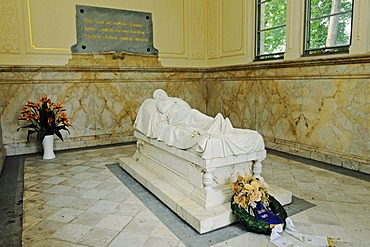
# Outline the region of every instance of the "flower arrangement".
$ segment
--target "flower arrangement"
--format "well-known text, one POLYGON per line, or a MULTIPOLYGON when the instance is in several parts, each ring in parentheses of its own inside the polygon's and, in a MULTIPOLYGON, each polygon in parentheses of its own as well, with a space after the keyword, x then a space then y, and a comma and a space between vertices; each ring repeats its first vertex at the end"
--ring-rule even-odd
POLYGON ((31 123, 17 128, 17 131, 22 128, 28 128, 27 142, 29 142, 29 138, 32 133, 37 133, 37 140, 41 143, 46 135, 57 135, 63 142, 63 138, 59 130, 66 130, 70 133, 67 127, 71 126, 62 104, 57 103, 53 103, 47 96, 43 96, 38 103, 28 101, 24 108, 22 108, 19 118, 19 120, 25 120, 31 123))
POLYGON ((263 183, 259 180, 251 176, 246 175, 245 178, 239 175, 236 182, 232 183, 232 188, 234 192, 234 202, 244 208, 250 207, 255 208, 257 202, 261 202, 263 205, 268 206, 268 197, 269 197, 267 184, 263 183))
POLYGON ((272 228, 276 225, 280 225, 285 226, 285 219, 287 218, 287 214, 283 206, 272 196, 268 192, 268 186, 265 182, 253 177, 247 175, 243 177, 239 175, 236 182, 231 184, 234 194, 231 200, 231 208, 234 215, 248 231, 265 234, 271 234, 272 228))

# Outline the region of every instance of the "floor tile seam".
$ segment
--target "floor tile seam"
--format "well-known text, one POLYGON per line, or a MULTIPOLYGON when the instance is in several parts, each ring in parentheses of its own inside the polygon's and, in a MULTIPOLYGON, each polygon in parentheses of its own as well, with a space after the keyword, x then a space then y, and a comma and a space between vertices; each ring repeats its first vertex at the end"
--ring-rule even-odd
MULTIPOLYGON (((91 247, 92 247, 92 245, 88 245, 80 243, 73 242, 67 240, 55 238, 56 237, 49 237, 45 239, 44 239, 38 242, 42 243, 46 241, 50 241, 57 242, 57 241, 71 244, 73 246, 75 246, 77 244, 82 246, 91 247), (55 241, 52 240, 57 240, 55 241)), ((81 239, 83 237, 82 235, 81 239)))
POLYGON ((111 239, 111 241, 105 246, 109 246, 123 231, 124 233, 124 229, 128 227, 127 226, 134 220, 134 217, 131 217, 130 221, 121 229, 115 237, 111 239))

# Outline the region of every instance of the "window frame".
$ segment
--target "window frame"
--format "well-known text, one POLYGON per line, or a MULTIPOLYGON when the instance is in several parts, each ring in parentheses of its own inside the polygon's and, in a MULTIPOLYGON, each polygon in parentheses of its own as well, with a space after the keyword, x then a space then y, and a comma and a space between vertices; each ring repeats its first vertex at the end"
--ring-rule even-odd
POLYGON ((349 50, 352 43, 353 21, 353 12, 354 8, 355 0, 353 0, 351 10, 337 13, 324 15, 319 17, 311 18, 311 0, 305 0, 305 4, 304 9, 305 7, 304 25, 303 48, 303 56, 307 56, 320 55, 330 54, 349 53, 349 50), (338 16, 347 13, 351 13, 351 30, 349 34, 349 41, 348 45, 341 45, 328 47, 314 48, 309 48, 310 36, 310 24, 312 20, 322 19, 325 18, 329 18, 332 16, 338 16))
MULTIPOLYGON (((266 54, 258 54, 260 53, 261 45, 260 39, 261 35, 261 33, 267 30, 271 30, 276 29, 283 27, 287 28, 287 20, 284 25, 279 25, 272 27, 264 29, 261 29, 261 23, 260 19, 261 13, 261 5, 266 2, 268 2, 271 0, 255 0, 255 45, 255 61, 262 61, 271 60, 284 59, 284 57, 286 50, 283 52, 278 52, 266 54)), ((286 42, 285 43, 285 50, 286 48, 286 42)), ((286 36, 285 39, 286 40, 286 36)))

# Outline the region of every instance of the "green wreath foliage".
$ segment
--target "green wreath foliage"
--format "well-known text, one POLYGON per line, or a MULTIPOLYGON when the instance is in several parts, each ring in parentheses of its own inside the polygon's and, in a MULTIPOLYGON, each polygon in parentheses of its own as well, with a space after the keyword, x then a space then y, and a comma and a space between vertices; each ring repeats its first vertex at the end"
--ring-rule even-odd
MULTIPOLYGON (((234 203, 234 196, 232 196, 231 201, 231 206, 232 212, 234 215, 247 230, 247 231, 252 232, 269 235, 271 234, 271 230, 270 225, 263 220, 257 218, 251 215, 247 212, 245 208, 240 207, 238 204, 234 203)), ((269 207, 272 212, 280 217, 284 222, 284 229, 286 224, 285 221, 288 216, 284 208, 283 207, 273 196, 269 195, 269 207)))

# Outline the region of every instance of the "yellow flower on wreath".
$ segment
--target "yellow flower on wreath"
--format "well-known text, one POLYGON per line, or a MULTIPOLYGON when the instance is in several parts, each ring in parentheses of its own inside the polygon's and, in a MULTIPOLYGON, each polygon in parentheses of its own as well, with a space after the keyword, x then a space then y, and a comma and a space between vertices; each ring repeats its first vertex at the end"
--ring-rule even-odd
POLYGON ((234 192, 234 203, 239 204, 241 207, 246 208, 249 206, 255 209, 256 205, 256 202, 261 202, 265 205, 268 205, 268 185, 263 182, 247 174, 244 178, 240 175, 239 175, 236 182, 232 183, 231 186, 234 192))

